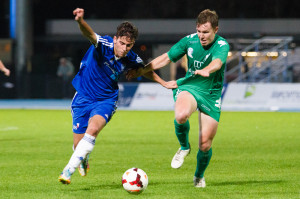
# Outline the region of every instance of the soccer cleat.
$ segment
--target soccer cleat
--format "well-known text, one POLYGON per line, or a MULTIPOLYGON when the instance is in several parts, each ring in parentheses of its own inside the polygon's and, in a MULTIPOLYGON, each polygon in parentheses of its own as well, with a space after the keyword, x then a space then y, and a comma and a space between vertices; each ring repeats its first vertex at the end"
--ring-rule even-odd
POLYGON ((193 183, 194 181, 194 186, 198 188, 205 188, 206 187, 205 178, 203 177, 204 178, 199 178, 195 176, 194 175, 193 183))
POLYGON ((80 164, 78 168, 78 170, 81 176, 86 176, 89 170, 89 165, 88 160, 89 156, 86 156, 88 157, 84 159, 80 164))
POLYGON ((61 174, 58 179, 60 183, 61 182, 63 184, 70 184, 71 183, 70 178, 71 178, 71 174, 69 170, 68 168, 68 170, 64 170, 61 174))
POLYGON ((181 167, 184 161, 184 158, 190 153, 191 149, 185 150, 181 150, 181 148, 179 148, 179 149, 174 156, 171 163, 171 167, 175 169, 177 169, 181 167))

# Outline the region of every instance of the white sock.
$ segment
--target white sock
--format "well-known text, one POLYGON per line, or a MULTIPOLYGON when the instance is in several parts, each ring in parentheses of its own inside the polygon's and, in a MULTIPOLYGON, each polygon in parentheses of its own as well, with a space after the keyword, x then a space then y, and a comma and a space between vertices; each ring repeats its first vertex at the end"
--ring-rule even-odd
POLYGON ((67 165, 64 169, 64 170, 69 169, 69 171, 72 175, 74 173, 77 167, 78 167, 82 160, 86 158, 89 153, 91 153, 94 147, 95 143, 95 137, 88 134, 85 134, 83 138, 81 139, 76 148, 67 165))

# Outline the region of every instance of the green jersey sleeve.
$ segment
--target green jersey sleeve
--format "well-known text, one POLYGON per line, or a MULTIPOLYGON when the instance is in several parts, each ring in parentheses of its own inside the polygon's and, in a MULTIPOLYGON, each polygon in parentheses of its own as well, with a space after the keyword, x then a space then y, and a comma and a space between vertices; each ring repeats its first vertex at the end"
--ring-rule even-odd
POLYGON ((228 56, 229 48, 229 44, 224 40, 218 40, 217 43, 217 49, 215 50, 213 55, 212 60, 219 58, 222 62, 223 64, 225 63, 228 56))
POLYGON ((187 42, 188 38, 186 37, 183 38, 174 45, 171 48, 168 53, 167 53, 170 60, 175 63, 176 62, 182 57, 186 54, 187 50, 187 42))

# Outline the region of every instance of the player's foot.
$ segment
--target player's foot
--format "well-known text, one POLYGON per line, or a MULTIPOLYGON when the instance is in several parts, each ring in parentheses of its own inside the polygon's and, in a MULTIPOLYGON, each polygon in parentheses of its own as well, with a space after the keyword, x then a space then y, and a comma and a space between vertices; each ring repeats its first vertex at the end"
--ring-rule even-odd
POLYGON ((89 157, 88 155, 87 158, 84 159, 80 164, 78 168, 78 170, 81 176, 86 176, 89 170, 89 165, 88 161, 89 157))
POLYGON ((177 169, 181 167, 184 161, 184 158, 190 153, 191 149, 185 150, 181 150, 181 148, 179 148, 179 149, 174 156, 171 163, 171 167, 175 169, 177 169))
POLYGON ((72 174, 70 173, 69 169, 65 170, 61 173, 61 174, 58 179, 60 183, 61 182, 63 184, 69 184, 71 183, 70 179, 72 174))
POLYGON ((205 188, 206 187, 205 178, 203 177, 204 178, 199 178, 194 176, 193 183, 194 181, 194 186, 198 188, 205 188))

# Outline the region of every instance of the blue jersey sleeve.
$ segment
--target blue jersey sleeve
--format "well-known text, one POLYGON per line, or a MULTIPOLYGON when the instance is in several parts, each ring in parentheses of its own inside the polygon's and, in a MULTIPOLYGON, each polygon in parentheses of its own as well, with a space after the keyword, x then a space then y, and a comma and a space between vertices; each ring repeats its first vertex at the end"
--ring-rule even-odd
POLYGON ((105 52, 107 52, 108 47, 109 49, 113 49, 113 39, 109 36, 101 36, 97 34, 96 35, 97 39, 97 43, 94 46, 98 52, 100 54, 98 55, 105 54, 105 52))

